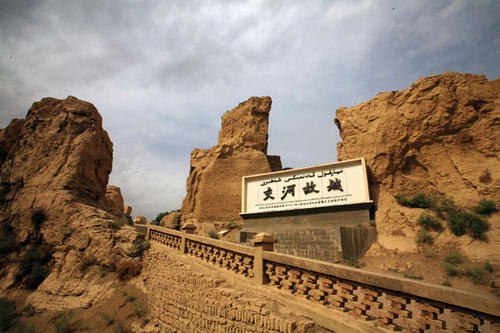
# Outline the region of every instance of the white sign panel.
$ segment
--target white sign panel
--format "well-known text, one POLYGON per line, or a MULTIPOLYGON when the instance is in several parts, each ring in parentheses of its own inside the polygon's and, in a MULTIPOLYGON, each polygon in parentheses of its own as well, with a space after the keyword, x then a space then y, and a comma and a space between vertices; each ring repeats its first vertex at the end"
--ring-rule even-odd
POLYGON ((243 177, 242 213, 259 213, 342 205, 371 202, 369 198, 365 162, 362 158, 358 159, 311 167, 243 177))

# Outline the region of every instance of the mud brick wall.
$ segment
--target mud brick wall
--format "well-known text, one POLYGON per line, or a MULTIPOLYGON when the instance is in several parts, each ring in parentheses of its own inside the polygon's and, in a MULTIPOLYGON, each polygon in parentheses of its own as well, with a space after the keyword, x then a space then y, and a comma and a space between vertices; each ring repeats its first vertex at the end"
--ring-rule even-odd
POLYGON ((326 261, 334 261, 342 259, 342 250, 340 236, 340 227, 327 229, 319 229, 283 230, 273 232, 273 237, 278 241, 274 247, 274 251, 296 256, 311 258, 326 261))
POLYGON ((162 332, 294 332, 328 332, 321 329, 311 320, 289 313, 281 306, 271 300, 256 299, 232 286, 230 282, 224 280, 209 271, 203 270, 198 267, 193 267, 178 260, 179 254, 161 245, 153 244, 151 249, 147 253, 145 258, 146 268, 146 284, 149 313, 153 321, 160 326, 162 332))

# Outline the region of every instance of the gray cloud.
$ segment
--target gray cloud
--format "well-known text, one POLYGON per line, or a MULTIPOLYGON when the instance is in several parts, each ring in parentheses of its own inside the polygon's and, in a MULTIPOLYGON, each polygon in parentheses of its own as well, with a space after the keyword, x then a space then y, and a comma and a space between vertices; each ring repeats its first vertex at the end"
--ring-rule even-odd
POLYGON ((134 213, 153 218, 159 211, 179 208, 184 195, 190 151, 195 148, 208 148, 216 143, 222 114, 251 96, 269 95, 274 99, 270 120, 269 154, 281 155, 285 165, 299 167, 336 160, 338 133, 333 123, 336 108, 364 102, 379 92, 406 88, 418 78, 447 71, 482 73, 493 79, 499 76, 500 42, 500 2, 496 1, 326 1, 181 1, 48 1, 1 1, 0 6, 0 127, 6 126, 11 118, 24 116, 31 103, 45 96, 64 98, 70 94, 95 104, 114 143, 114 167, 110 182, 122 188, 126 202, 134 207, 134 213))

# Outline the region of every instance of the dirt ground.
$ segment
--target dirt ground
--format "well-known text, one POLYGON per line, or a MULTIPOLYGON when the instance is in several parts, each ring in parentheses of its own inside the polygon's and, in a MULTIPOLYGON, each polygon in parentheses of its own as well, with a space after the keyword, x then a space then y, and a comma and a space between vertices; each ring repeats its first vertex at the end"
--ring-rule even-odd
POLYGON ((137 332, 144 331, 140 328, 147 325, 147 306, 145 293, 138 289, 131 282, 120 282, 113 272, 106 279, 116 279, 116 290, 111 297, 86 309, 79 308, 62 312, 44 312, 38 313, 30 308, 30 305, 25 302, 26 296, 30 293, 26 291, 17 291, 12 295, 6 295, 10 300, 16 300, 16 305, 17 311, 20 315, 15 320, 14 327, 8 332, 44 333, 55 332, 55 333, 78 332, 91 332, 114 333, 137 332))

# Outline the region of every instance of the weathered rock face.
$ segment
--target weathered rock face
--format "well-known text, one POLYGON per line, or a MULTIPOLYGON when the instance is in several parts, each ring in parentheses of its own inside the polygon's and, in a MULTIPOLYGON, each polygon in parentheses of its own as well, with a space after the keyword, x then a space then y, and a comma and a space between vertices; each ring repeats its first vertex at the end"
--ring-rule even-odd
POLYGON ((77 267, 84 257, 93 256, 101 265, 115 259, 112 253, 120 252, 116 244, 133 241, 136 232, 124 230, 116 231, 111 229, 112 222, 119 217, 98 207, 104 200, 108 179, 112 166, 112 144, 106 132, 102 127, 102 118, 92 104, 71 97, 65 99, 45 98, 33 104, 24 121, 14 121, 0 136, 5 137, 4 133, 10 133, 10 139, 2 142, 2 147, 7 153, 0 170, 0 220, 9 220, 19 241, 24 243, 37 242, 53 247, 53 268, 48 276, 31 297, 34 305, 57 308, 80 306, 101 294, 82 278, 83 273, 77 267), (33 215, 41 210, 44 217, 38 220, 38 225, 33 224, 33 215))
POLYGON ((268 118, 271 106, 271 97, 252 97, 232 110, 225 113, 222 118, 222 127, 219 133, 218 144, 210 149, 195 149, 191 154, 191 167, 190 174, 187 180, 187 194, 183 201, 182 212, 182 223, 194 223, 199 227, 198 232, 204 232, 204 223, 215 223, 241 219, 239 215, 241 204, 241 176, 280 170, 282 165, 278 156, 267 156, 268 118))
POLYGON ((143 216, 137 216, 133 219, 133 223, 136 224, 145 224, 143 225, 147 224, 147 219, 143 216))
POLYGON ((120 188, 116 186, 107 186, 104 200, 105 202, 105 206, 111 208, 118 213, 120 213, 124 212, 124 201, 121 192, 120 188))
MULTIPOLYGON (((379 207, 376 216, 379 244, 386 248, 412 251, 416 250, 415 242, 407 239, 415 235, 417 229, 416 220, 422 209, 408 209, 398 205, 394 197, 399 194, 407 195, 419 192, 441 194, 453 197, 458 205, 468 207, 476 205, 480 199, 485 198, 500 202, 500 164, 498 153, 500 129, 500 79, 489 81, 481 75, 445 73, 417 80, 409 89, 379 94, 369 101, 349 108, 341 108, 337 110, 335 121, 343 141, 337 145, 338 159, 343 160, 365 156, 370 173, 371 195, 379 207), (485 182, 480 180, 487 169, 493 180, 485 182)), ((493 259, 491 247, 500 245, 500 231, 494 226, 488 234, 489 242, 474 241, 472 245, 467 245, 473 240, 462 236, 458 241, 463 250, 474 247, 469 253, 472 257, 493 259)), ((436 240, 438 244, 449 240, 445 233, 436 240)))
POLYGON ((7 157, 10 150, 16 141, 19 134, 22 128, 24 123, 24 119, 13 119, 9 125, 9 126, 4 129, 0 129, 0 168, 7 157))
POLYGON ((163 217, 160 222, 159 225, 167 228, 174 229, 179 229, 180 225, 181 217, 181 212, 171 212, 171 213, 163 217))

